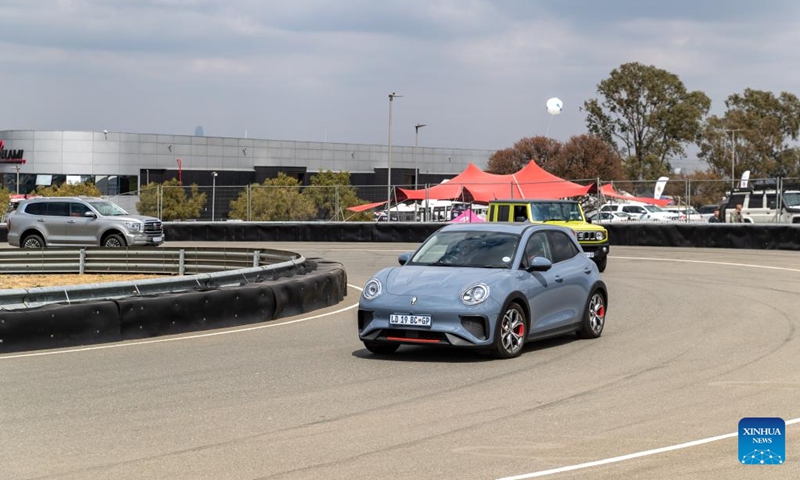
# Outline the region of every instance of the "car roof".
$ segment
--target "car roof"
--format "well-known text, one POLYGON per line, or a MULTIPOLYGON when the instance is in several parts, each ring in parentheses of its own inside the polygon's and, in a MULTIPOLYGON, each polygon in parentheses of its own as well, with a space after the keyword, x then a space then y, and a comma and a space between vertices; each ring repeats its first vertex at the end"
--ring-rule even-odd
POLYGON ((466 223, 453 223, 446 226, 438 231, 479 231, 494 232, 516 234, 521 234, 528 230, 544 230, 549 229, 562 231, 566 233, 572 233, 571 229, 562 226, 542 223, 518 222, 484 222, 466 223))
POLYGON ((491 200, 490 203, 574 203, 579 203, 573 200, 555 199, 497 199, 495 200, 491 200))
POLYGON ((61 197, 55 196, 57 197, 33 197, 25 200, 29 202, 38 201, 53 201, 76 200, 81 200, 85 201, 92 200, 104 200, 98 197, 78 196, 73 196, 61 197))

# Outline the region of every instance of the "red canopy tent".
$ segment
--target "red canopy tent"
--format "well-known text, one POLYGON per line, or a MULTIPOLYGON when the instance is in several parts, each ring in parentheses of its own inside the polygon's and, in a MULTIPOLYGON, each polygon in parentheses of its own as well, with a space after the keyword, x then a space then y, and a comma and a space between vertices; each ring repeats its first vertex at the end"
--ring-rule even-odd
POLYGON ((545 171, 532 161, 516 174, 504 175, 491 174, 481 170, 472 163, 460 174, 446 182, 429 188, 420 190, 398 188, 398 201, 411 200, 456 200, 471 201, 479 203, 487 203, 492 200, 515 198, 561 198, 585 195, 593 187, 580 185, 562 179, 545 171))
POLYGON ((666 206, 673 201, 670 199, 659 199, 644 197, 636 197, 629 195, 621 194, 616 191, 613 185, 611 183, 601 186, 600 191, 604 196, 642 203, 653 204, 659 206, 666 206))

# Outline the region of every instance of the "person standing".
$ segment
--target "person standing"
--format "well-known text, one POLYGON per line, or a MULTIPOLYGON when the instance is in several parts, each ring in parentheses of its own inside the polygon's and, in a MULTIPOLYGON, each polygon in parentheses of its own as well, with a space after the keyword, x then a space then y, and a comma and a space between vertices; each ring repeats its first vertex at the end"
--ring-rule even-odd
POLYGON ((742 204, 736 204, 735 209, 732 213, 731 215, 731 219, 732 223, 743 223, 744 221, 742 214, 742 204))
POLYGON ((708 220, 709 223, 721 223, 720 215, 720 211, 718 208, 714 210, 713 214, 708 220))

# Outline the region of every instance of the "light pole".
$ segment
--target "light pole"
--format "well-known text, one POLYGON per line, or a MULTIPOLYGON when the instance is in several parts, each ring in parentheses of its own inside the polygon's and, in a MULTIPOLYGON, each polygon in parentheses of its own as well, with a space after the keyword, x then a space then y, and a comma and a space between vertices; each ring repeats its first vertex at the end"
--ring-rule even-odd
POLYGON ((732 133, 732 152, 731 163, 732 161, 731 170, 731 179, 732 185, 731 190, 735 189, 735 185, 736 181, 735 176, 735 158, 736 136, 736 132, 744 131, 746 129, 730 129, 725 128, 721 129, 725 134, 727 138, 727 133, 732 133))
POLYGON ((20 191, 20 169, 19 165, 15 165, 16 175, 16 194, 19 195, 20 191))
POLYGON ((389 110, 388 151, 387 174, 387 222, 389 222, 391 218, 390 212, 392 187, 391 186, 391 168, 392 146, 392 107, 394 98, 403 96, 393 92, 388 95, 389 99, 389 110))
POLYGON ((418 143, 418 136, 420 128, 426 127, 426 124, 415 124, 415 146, 414 150, 415 170, 415 185, 414 187, 416 191, 418 188, 418 178, 419 172, 417 155, 418 143))
POLYGON ((212 222, 215 221, 215 189, 216 179, 218 175, 219 174, 216 171, 212 172, 212 222))

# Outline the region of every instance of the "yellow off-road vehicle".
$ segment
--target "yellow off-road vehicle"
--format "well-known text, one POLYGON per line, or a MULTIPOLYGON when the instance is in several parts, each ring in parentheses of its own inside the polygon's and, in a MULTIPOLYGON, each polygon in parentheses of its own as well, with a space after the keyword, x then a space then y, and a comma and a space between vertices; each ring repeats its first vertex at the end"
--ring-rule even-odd
POLYGON ((571 228, 575 233, 577 238, 587 257, 591 258, 597 265, 600 272, 605 271, 609 249, 608 232, 604 227, 587 222, 580 204, 576 201, 558 200, 537 200, 513 199, 511 200, 498 200, 490 202, 487 220, 495 222, 533 222, 554 224, 571 228))

